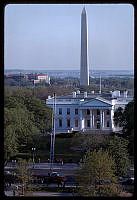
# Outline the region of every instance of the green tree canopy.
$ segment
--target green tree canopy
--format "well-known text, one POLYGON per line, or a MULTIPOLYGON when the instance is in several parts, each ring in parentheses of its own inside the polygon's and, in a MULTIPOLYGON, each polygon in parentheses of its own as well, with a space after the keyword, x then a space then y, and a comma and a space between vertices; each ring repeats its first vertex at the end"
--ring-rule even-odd
POLYGON ((5 111, 4 116, 4 143, 5 153, 5 157, 7 157, 8 153, 11 157, 12 156, 18 152, 22 147, 27 146, 28 142, 28 138, 32 136, 34 134, 38 133, 38 129, 35 126, 33 122, 33 114, 28 111, 25 107, 18 107, 14 108, 5 108, 4 111, 5 111))
POLYGON ((35 141, 36 135, 40 132, 50 131, 51 129, 51 109, 46 106, 45 102, 41 100, 34 97, 29 97, 22 95, 15 95, 13 96, 5 97, 4 120, 4 139, 5 157, 6 159, 12 156, 16 155, 16 153, 21 152, 25 152, 29 147, 30 149, 29 144, 32 144, 37 141, 35 141))
POLYGON ((128 151, 128 140, 123 138, 119 136, 114 136, 114 138, 112 138, 109 142, 107 146, 107 148, 110 154, 114 159, 116 164, 116 174, 119 176, 127 176, 127 172, 130 166, 130 163, 128 151))
POLYGON ((127 139, 128 139, 129 142, 128 147, 129 152, 132 157, 134 154, 134 101, 132 101, 128 103, 125 107, 124 111, 120 108, 118 108, 114 114, 114 119, 115 123, 121 125, 123 128, 122 133, 123 131, 123 135, 122 136, 127 139))
POLYGON ((79 193, 83 196, 115 196, 119 193, 118 188, 118 181, 116 176, 115 175, 115 163, 113 159, 109 154, 107 151, 104 151, 101 149, 97 151, 96 150, 92 151, 92 152, 88 150, 85 155, 83 160, 83 164, 81 169, 77 171, 78 178, 77 179, 80 186, 79 193), (111 182, 109 183, 108 184, 106 180, 110 180, 111 182))

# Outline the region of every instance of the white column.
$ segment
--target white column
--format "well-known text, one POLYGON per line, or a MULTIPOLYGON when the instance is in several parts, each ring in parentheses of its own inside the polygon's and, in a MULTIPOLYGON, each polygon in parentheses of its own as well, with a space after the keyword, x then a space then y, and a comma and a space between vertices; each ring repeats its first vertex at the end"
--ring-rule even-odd
POLYGON ((110 110, 110 131, 112 131, 112 110, 110 110))
POLYGON ((94 113, 92 109, 92 128, 94 128, 94 113))
POLYGON ((92 108, 90 111, 90 129, 92 129, 92 108))
POLYGON ((102 110, 100 110, 100 130, 102 130, 102 110))
POLYGON ((80 129, 82 132, 82 110, 80 108, 80 129))
POLYGON ((102 124, 102 128, 104 128, 104 126, 105 118, 104 120, 105 115, 105 111, 104 110, 102 111, 103 117, 102 122, 103 120, 102 124))

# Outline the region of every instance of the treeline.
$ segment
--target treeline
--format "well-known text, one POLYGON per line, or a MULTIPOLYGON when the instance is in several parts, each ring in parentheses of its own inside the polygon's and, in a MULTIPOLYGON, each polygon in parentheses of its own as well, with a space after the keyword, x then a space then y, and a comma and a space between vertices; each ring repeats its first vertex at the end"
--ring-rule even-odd
POLYGON ((18 95, 16 94, 24 95, 26 97, 35 97, 42 100, 46 100, 48 97, 49 96, 53 96, 53 95, 55 92, 57 96, 70 94, 71 93, 74 91, 74 87, 69 86, 69 87, 66 88, 66 87, 62 85, 62 86, 58 87, 60 86, 46 86, 32 87, 34 88, 28 87, 13 87, 5 86, 4 89, 4 96, 9 96, 18 95))
POLYGON ((38 142, 37 139, 38 139, 40 134, 43 133, 51 131, 51 120, 52 112, 50 108, 46 106, 45 101, 44 101, 32 96, 27 96, 16 94, 17 95, 10 96, 6 96, 4 100, 4 155, 5 159, 8 159, 16 155, 21 152, 22 153, 28 149, 30 151, 29 149, 38 142))
MULTIPOLYGON (((129 89, 129 90, 134 88, 134 79, 130 78, 123 78, 115 77, 112 77, 108 78, 102 78, 101 80, 101 86, 103 90, 106 89, 106 90, 109 89, 109 91, 112 90, 122 90, 129 89)), ((94 84, 93 85, 93 86, 98 85, 100 84, 100 78, 93 78, 95 79, 90 79, 90 85, 94 84)))
MULTIPOLYGON (((116 90, 124 90, 126 89, 130 91, 131 90, 133 90, 134 86, 134 79, 130 78, 108 77, 110 78, 102 78, 101 81, 102 91, 107 92, 105 91, 116 90)), ((81 89, 80 83, 80 79, 78 78, 71 77, 63 78, 59 78, 51 77, 50 84, 50 85, 44 82, 43 82, 36 84, 37 87, 42 86, 48 86, 46 87, 57 86, 72 87, 77 88, 77 87, 81 89)), ((18 87, 34 87, 34 85, 32 81, 26 80, 25 78, 18 76, 20 77, 8 78, 5 75, 4 80, 4 84, 5 86, 18 87)), ((86 88, 88 89, 98 91, 99 89, 100 82, 100 78, 91 78, 90 76, 90 83, 89 87, 86 88)))

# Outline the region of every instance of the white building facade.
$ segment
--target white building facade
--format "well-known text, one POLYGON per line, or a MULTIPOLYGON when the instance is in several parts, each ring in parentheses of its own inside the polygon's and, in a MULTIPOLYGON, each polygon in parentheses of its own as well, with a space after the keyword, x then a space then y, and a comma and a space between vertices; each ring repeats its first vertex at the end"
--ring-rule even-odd
MULTIPOLYGON (((103 133, 105 134, 120 130, 122 128, 120 127, 115 127, 113 118, 114 114, 114 111, 119 107, 120 107, 124 108, 127 103, 133 99, 133 98, 124 97, 120 99, 119 98, 121 97, 109 98, 104 98, 100 95, 94 94, 87 94, 87 92, 82 93, 81 95, 79 91, 77 93, 75 92, 71 95, 56 97, 56 109, 55 113, 56 117, 55 127, 56 133, 64 133, 73 132, 77 131, 83 133, 87 133, 91 134, 98 133, 103 133)), ((53 108, 53 98, 49 96, 47 100, 46 99, 46 103, 49 107, 53 108)))

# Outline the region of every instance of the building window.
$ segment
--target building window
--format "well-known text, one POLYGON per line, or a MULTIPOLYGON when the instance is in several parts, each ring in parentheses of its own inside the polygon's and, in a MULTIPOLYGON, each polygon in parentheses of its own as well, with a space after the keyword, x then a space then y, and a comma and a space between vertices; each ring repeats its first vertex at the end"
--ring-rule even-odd
POLYGON ((62 121, 63 120, 59 119, 59 127, 62 127, 62 121))
POLYGON ((87 115, 90 115, 90 111, 91 110, 87 109, 87 115))
POLYGON ((109 127, 109 121, 107 121, 107 127, 109 127))
POLYGON ((75 123, 75 127, 78 127, 78 120, 76 118, 75 123))
POLYGON ((59 115, 62 115, 62 108, 59 108, 59 115))
POLYGON ((106 114, 109 115, 110 113, 110 111, 108 109, 106 114))
POLYGON ((100 115, 100 110, 97 110, 97 115, 100 115))
POLYGON ((87 127, 90 127, 90 120, 87 120, 87 127))
POLYGON ((79 114, 78 113, 78 109, 75 109, 75 115, 79 114))
POLYGON ((67 127, 70 127, 70 119, 68 119, 67 122, 67 127))
POLYGON ((71 114, 70 113, 70 108, 67 108, 67 115, 71 114))

